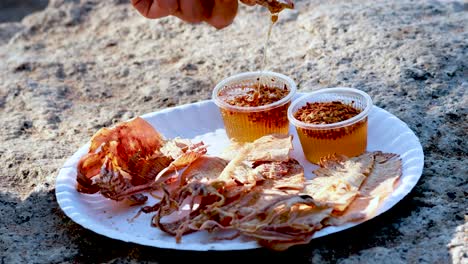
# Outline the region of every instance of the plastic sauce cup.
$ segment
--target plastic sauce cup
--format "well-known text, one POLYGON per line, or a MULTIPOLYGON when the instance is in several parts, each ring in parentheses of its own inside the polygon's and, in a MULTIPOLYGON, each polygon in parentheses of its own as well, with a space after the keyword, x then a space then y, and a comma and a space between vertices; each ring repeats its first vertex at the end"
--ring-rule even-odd
POLYGON ((281 134, 289 134, 289 123, 287 115, 287 110, 291 103, 291 99, 295 95, 297 88, 295 82, 290 78, 282 74, 266 71, 261 72, 247 72, 234 75, 225 79, 216 85, 213 91, 212 97, 215 103, 219 108, 221 113, 227 134, 231 141, 242 142, 251 142, 263 136, 276 133, 281 134), (287 88, 289 92, 286 96, 279 100, 269 104, 258 106, 242 106, 232 105, 223 100, 221 94, 228 89, 235 89, 241 87, 253 87, 258 84, 260 78, 262 84, 270 87, 287 88))
POLYGON ((318 163, 321 158, 334 154, 340 154, 350 157, 357 156, 365 152, 367 147, 368 115, 373 105, 372 101, 369 95, 362 91, 352 88, 325 88, 302 96, 293 102, 288 109, 288 119, 296 128, 304 154, 308 161, 314 163, 318 163), (313 124, 300 121, 293 116, 299 109, 308 103, 321 102, 332 102, 338 101, 344 104, 352 106, 361 112, 357 115, 344 121, 328 124, 313 124))

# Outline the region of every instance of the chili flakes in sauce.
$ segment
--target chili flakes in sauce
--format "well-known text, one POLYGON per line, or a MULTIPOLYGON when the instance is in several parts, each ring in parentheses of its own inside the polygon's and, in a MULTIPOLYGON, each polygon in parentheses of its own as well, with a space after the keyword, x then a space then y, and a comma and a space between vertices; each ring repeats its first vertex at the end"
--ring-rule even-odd
POLYGON ((330 124, 339 122, 347 120, 359 114, 362 111, 350 105, 348 105, 338 101, 333 101, 331 102, 320 102, 308 103, 299 109, 294 115, 295 118, 303 122, 310 124, 330 124))
POLYGON ((230 87, 221 91, 219 95, 222 100, 230 105, 244 107, 254 107, 266 105, 271 104, 280 100, 288 95, 290 91, 286 85, 282 88, 279 87, 269 86, 262 84, 257 84, 253 85, 245 85, 234 87, 230 87))

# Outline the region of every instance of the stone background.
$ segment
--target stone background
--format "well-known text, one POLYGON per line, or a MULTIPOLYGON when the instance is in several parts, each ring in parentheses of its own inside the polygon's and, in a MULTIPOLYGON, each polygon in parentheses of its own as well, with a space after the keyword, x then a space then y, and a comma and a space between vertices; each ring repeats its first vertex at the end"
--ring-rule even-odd
POLYGON ((55 199, 54 180, 61 165, 100 128, 146 113, 173 106, 210 98, 211 90, 218 81, 234 73, 259 69, 268 20, 264 8, 242 6, 233 25, 220 31, 205 25, 190 25, 173 18, 150 20, 141 17, 126 0, 2 0, 0 8, 0 263, 53 263, 74 262, 125 263, 148 262, 159 263, 245 261, 260 257, 264 262, 303 263, 467 263, 467 206, 468 58, 468 4, 460 1, 405 0, 397 1, 297 0, 297 9, 283 12, 273 31, 268 69, 290 75, 298 84, 299 91, 311 91, 325 87, 342 86, 355 87, 370 93, 376 105, 390 111, 408 124, 420 138, 425 151, 425 167, 421 179, 409 195, 388 212, 355 228, 312 241, 309 245, 294 247, 281 254, 262 249, 236 252, 184 252, 145 247, 109 239, 82 228, 63 214, 55 199))

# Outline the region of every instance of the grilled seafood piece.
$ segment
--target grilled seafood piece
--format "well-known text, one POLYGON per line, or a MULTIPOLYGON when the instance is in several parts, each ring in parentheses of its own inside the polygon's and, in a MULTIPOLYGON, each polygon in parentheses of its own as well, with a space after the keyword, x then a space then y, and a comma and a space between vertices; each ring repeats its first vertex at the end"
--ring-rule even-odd
POLYGON ((184 234, 195 231, 196 230, 190 227, 190 223, 204 211, 212 210, 212 208, 224 204, 225 198, 222 194, 226 183, 216 180, 227 164, 227 161, 219 157, 203 156, 188 166, 181 176, 179 181, 180 187, 171 192, 165 189, 164 195, 162 199, 158 204, 157 212, 152 219, 152 226, 158 227, 163 231, 175 236, 178 242, 184 234))
POLYGON ((341 212, 345 210, 358 194, 361 185, 366 179, 371 172, 374 164, 374 153, 365 153, 365 154, 352 158, 348 159, 342 156, 335 156, 321 162, 321 168, 315 170, 313 174, 317 175, 311 180, 306 182, 304 192, 313 197, 314 199, 323 203, 327 203, 337 211, 341 212))
POLYGON ((273 193, 276 198, 288 197, 292 194, 297 194, 303 187, 305 179, 302 166, 295 160, 289 158, 289 153, 292 148, 292 136, 270 135, 253 142, 230 150, 236 152, 235 156, 229 163, 224 159, 204 156, 190 165, 182 175, 185 185, 175 192, 166 192, 159 205, 159 210, 152 219, 152 225, 157 227, 166 232, 175 236, 177 241, 181 240, 182 235, 198 230, 235 229, 243 231, 240 226, 244 227, 250 219, 245 217, 253 214, 262 207, 268 207, 271 197, 265 200, 259 199, 263 193, 273 193))
POLYGON ((352 201, 344 212, 338 213, 333 213, 332 217, 326 220, 326 225, 341 225, 348 222, 361 221, 370 218, 375 215, 375 212, 384 199, 392 193, 396 186, 402 174, 402 165, 401 159, 398 155, 391 153, 383 153, 379 151, 371 152, 374 156, 374 162, 373 169, 359 189, 359 193, 356 198, 352 201))
POLYGON ((330 216, 332 208, 318 203, 308 195, 289 195, 279 194, 277 198, 271 199, 271 194, 262 192, 258 195, 263 198, 262 196, 266 196, 270 199, 265 207, 260 207, 247 216, 234 222, 233 226, 243 234, 257 239, 261 245, 265 245, 270 248, 279 251, 284 250, 292 245, 308 243, 315 232, 323 227, 322 221, 330 216))
MULTIPOLYGON (((92 180, 95 176, 100 175, 103 165, 111 163, 122 171, 127 172, 132 172, 138 176, 132 177, 124 173, 124 177, 129 181, 132 181, 132 185, 137 185, 146 182, 144 173, 147 169, 145 161, 153 155, 154 151, 161 148, 164 143, 162 136, 149 124, 141 118, 137 118, 131 121, 119 124, 112 128, 101 128, 92 138, 88 154, 81 158, 78 165, 78 175, 77 179, 78 183, 77 187, 80 192, 89 193, 96 193, 100 188, 97 183, 92 180)), ((162 169, 168 165, 169 160, 160 160, 162 169)), ((110 167, 108 171, 114 171, 110 167)))
POLYGON ((144 203, 146 199, 141 192, 155 189, 171 177, 171 173, 188 165, 206 153, 206 147, 202 142, 193 144, 188 140, 179 138, 167 140, 147 122, 138 117, 130 121, 118 124, 114 127, 100 129, 92 138, 88 153, 79 160, 77 174, 77 190, 84 193, 94 193, 99 192, 105 197, 119 201, 128 198, 136 203, 144 203))

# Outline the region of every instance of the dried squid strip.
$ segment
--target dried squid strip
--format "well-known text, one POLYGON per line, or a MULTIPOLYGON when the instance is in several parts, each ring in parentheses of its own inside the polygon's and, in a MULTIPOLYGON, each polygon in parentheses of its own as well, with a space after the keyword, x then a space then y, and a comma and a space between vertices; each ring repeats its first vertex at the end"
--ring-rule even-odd
POLYGON ((261 244, 266 245, 275 250, 284 250, 292 245, 308 243, 315 232, 323 227, 322 221, 328 217, 333 209, 327 206, 322 205, 313 200, 309 195, 291 195, 289 196, 283 196, 279 199, 271 203, 266 207, 259 210, 253 215, 244 218, 238 221, 233 224, 236 229, 241 231, 241 233, 259 240, 261 244))
POLYGON ((398 155, 389 153, 383 153, 379 151, 373 152, 375 158, 375 162, 372 171, 360 188, 360 192, 356 199, 349 205, 348 209, 341 214, 335 215, 327 221, 327 225, 340 225, 349 222, 356 221, 360 221, 371 218, 375 213, 376 209, 381 205, 382 201, 392 193, 402 173, 402 166, 400 157, 398 155))
POLYGON ((358 195, 361 184, 365 181, 367 176, 371 173, 374 163, 374 155, 371 153, 366 153, 360 156, 344 160, 341 158, 333 157, 321 163, 322 167, 314 171, 315 177, 305 183, 304 192, 311 196, 318 201, 333 206, 336 211, 340 212, 344 211, 355 198, 358 195))

